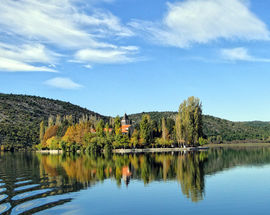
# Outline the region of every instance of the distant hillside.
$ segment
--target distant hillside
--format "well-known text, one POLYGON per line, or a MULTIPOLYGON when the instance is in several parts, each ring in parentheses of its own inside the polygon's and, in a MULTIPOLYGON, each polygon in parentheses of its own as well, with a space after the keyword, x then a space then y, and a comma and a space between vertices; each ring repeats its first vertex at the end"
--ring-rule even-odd
POLYGON ((157 121, 162 119, 162 117, 166 118, 170 118, 175 119, 175 118, 177 114, 177 112, 171 112, 167 111, 169 112, 145 112, 134 114, 130 114, 129 117, 131 120, 137 123, 141 120, 143 114, 147 114, 151 116, 149 117, 153 120, 157 121))
MULTIPOLYGON (((55 116, 58 114, 62 116, 67 115, 72 115, 75 121, 79 119, 83 115, 94 116, 98 119, 108 120, 108 117, 106 117, 94 112, 70 103, 51 99, 43 98, 35 96, 16 95, 0 94, 0 144, 13 144, 23 146, 23 147, 32 145, 39 142, 39 123, 45 119, 45 123, 50 115, 55 116)), ((216 136, 221 136, 224 141, 233 141, 237 140, 241 141, 246 140, 264 140, 270 137, 270 123, 257 121, 251 122, 234 122, 206 115, 203 116, 204 126, 204 134, 208 137, 218 138, 216 136)), ((148 112, 152 119, 157 121, 162 119, 162 117, 175 119, 177 112, 148 112)), ((128 117, 137 123, 138 123, 144 113, 140 113, 136 114, 133 114, 128 117)))
POLYGON ((55 116, 58 114, 62 116, 67 115, 72 115, 75 120, 78 120, 82 115, 95 116, 99 119, 99 118, 106 119, 106 117, 73 104, 66 102, 34 96, 1 94, 0 92, 0 143, 13 143, 17 145, 30 146, 34 143, 37 143, 39 138, 39 123, 43 120, 47 120, 50 115, 55 116))
MULTIPOLYGON (((264 140, 270 137, 270 122, 253 121, 249 122, 234 122, 227 120, 207 115, 203 115, 204 129, 204 134, 208 137, 214 137, 221 136, 224 141, 247 140, 264 140)), ((149 112, 145 113, 131 114, 130 119, 138 123, 140 120, 143 114, 149 114, 152 119, 157 121, 162 119, 162 117, 168 118, 169 117, 175 119, 177 112, 149 112)))

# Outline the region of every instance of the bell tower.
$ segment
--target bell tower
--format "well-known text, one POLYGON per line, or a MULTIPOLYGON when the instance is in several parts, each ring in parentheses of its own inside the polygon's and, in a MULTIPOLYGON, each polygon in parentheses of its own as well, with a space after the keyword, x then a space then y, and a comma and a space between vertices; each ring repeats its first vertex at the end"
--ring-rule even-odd
POLYGON ((125 114, 121 121, 121 125, 130 125, 131 124, 129 119, 126 113, 125 114))

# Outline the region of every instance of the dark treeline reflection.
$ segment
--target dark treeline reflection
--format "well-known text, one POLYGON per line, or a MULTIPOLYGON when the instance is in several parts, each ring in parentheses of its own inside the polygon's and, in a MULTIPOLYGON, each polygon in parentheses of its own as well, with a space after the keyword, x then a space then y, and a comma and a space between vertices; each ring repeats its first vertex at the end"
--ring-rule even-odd
POLYGON ((89 155, 80 156, 60 155, 62 156, 50 155, 44 155, 40 156, 41 162, 41 170, 52 176, 63 175, 63 174, 69 178, 69 182, 72 183, 76 181, 87 187, 93 185, 97 182, 102 181, 109 178, 114 179, 116 183, 120 186, 123 181, 127 187, 131 179, 141 180, 146 184, 156 181, 178 180, 181 185, 182 191, 186 196, 194 201, 202 199, 204 188, 204 181, 203 164, 207 159, 207 155, 205 151, 200 153, 174 154, 140 154, 118 155, 114 154, 110 156, 87 156, 89 155))
POLYGON ((120 186, 123 182, 127 187, 132 180, 138 180, 148 184, 154 181, 177 181, 181 186, 181 191, 179 188, 179 195, 182 193, 193 202, 201 201, 205 195, 205 175, 213 174, 226 168, 242 165, 261 165, 270 163, 270 148, 245 148, 241 149, 213 149, 203 152, 199 152, 172 154, 133 154, 119 155, 115 154, 109 155, 75 155, 71 154, 53 155, 47 155, 31 153, 4 153, 0 154, 0 213, 13 214, 19 214, 25 212, 29 214, 50 208, 71 201, 71 196, 67 197, 66 193, 70 193, 93 186, 97 183, 105 180, 110 179, 120 186))

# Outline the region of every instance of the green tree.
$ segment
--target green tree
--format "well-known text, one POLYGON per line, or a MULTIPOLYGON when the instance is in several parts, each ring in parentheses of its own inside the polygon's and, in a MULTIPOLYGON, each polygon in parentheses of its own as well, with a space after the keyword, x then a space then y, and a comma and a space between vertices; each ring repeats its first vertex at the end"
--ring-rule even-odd
POLYGON ((40 144, 42 141, 44 136, 45 130, 44 121, 41 121, 40 126, 40 144))
POLYGON ((208 142, 208 140, 203 138, 204 137, 200 137, 199 140, 199 145, 202 146, 207 144, 208 142))
POLYGON ((121 127, 121 120, 119 116, 116 116, 115 120, 114 118, 114 126, 113 124, 114 130, 116 135, 122 134, 121 127))
POLYGON ((104 122, 103 120, 99 120, 99 121, 96 127, 96 132, 98 136, 103 137, 104 135, 104 125, 105 127, 104 122))
POLYGON ((110 133, 109 123, 106 123, 105 128, 106 135, 108 136, 110 133))
POLYGON ((143 145, 147 145, 151 143, 152 139, 152 134, 151 123, 150 116, 145 114, 142 117, 142 119, 140 123, 140 140, 143 145))
POLYGON ((130 147, 135 148, 137 148, 139 145, 140 136, 138 131, 139 130, 135 129, 130 140, 130 147))
POLYGON ((218 144, 222 143, 223 142, 222 137, 221 135, 218 135, 216 139, 218 144))
POLYGON ((63 141, 60 141, 60 147, 64 153, 65 151, 66 153, 67 147, 67 143, 63 141))
POLYGON ((176 120, 176 136, 178 143, 183 143, 188 145, 192 145, 199 142, 199 138, 203 136, 202 125, 203 127, 202 118, 202 107, 201 103, 199 99, 194 97, 190 97, 181 104, 180 105, 178 114, 176 120))

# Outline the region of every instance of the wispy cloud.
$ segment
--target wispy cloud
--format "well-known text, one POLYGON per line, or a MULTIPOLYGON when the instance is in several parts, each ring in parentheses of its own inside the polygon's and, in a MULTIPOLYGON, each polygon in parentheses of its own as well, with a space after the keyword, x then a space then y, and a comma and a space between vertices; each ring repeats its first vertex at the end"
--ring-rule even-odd
POLYGON ((38 44, 25 44, 18 46, 2 43, 0 41, 0 71, 9 71, 16 72, 14 71, 27 72, 36 72, 34 71, 43 72, 56 72, 56 71, 45 66, 34 66, 29 63, 52 64, 56 62, 59 55, 47 49, 44 45, 38 44))
POLYGON ((117 49, 83 49, 79 51, 75 54, 75 59, 79 62, 84 62, 109 63, 122 63, 133 62, 135 59, 130 55, 137 53, 137 47, 120 47, 117 49))
POLYGON ((82 66, 88 69, 92 69, 93 67, 89 64, 85 64, 87 65, 82 66))
POLYGON ((167 13, 161 22, 147 22, 135 20, 129 25, 145 33, 144 36, 146 36, 157 43, 165 45, 174 46, 182 48, 190 47, 194 43, 204 44, 218 39, 237 40, 270 40, 270 34, 265 24, 254 14, 250 11, 249 6, 245 1, 239 0, 186 0, 180 2, 172 3, 168 3, 168 11, 167 13))
POLYGON ((133 33, 127 28, 122 26, 118 18, 108 12, 94 12, 90 15, 86 14, 70 0, 57 0, 59 1, 51 0, 46 1, 38 0, 23 0, 19 1, 9 0, 2 0, 0 7, 0 22, 2 30, 9 33, 23 37, 31 38, 33 40, 42 41, 46 43, 51 43, 57 46, 75 48, 88 46, 97 47, 110 47, 113 45, 99 41, 95 38, 100 35, 101 31, 104 35, 113 33, 120 36, 129 36, 133 33))
POLYGON ((78 13, 74 15, 74 20, 78 23, 92 27, 88 30, 91 32, 96 36, 94 37, 102 37, 110 35, 115 36, 123 37, 127 37, 134 36, 134 32, 132 31, 128 28, 122 25, 118 17, 115 16, 111 13, 107 11, 105 12, 106 11, 95 10, 95 11, 91 16, 83 14, 78 14, 78 13))
MULTIPOLYGON (((4 57, 8 60, 18 62, 16 67, 17 71, 23 71, 27 68, 34 72, 33 63, 42 63, 44 66, 54 64, 56 60, 62 56, 61 53, 65 53, 66 58, 73 59, 75 53, 85 50, 118 51, 122 51, 121 47, 113 43, 114 39, 118 40, 118 38, 134 36, 134 32, 128 27, 122 24, 119 18, 108 11, 94 8, 85 3, 72 0, 49 0, 45 1, 41 0, 3 0, 0 5, 0 34, 9 36, 7 37, 0 37, 0 57, 4 57), (20 70, 19 65, 23 65, 20 70), (16 40, 16 46, 13 44, 16 40)), ((96 63, 105 62, 98 60, 96 63)), ((126 50, 128 56, 130 51, 126 50)))
POLYGON ((270 59, 265 58, 261 58, 255 57, 249 54, 248 50, 246 48, 242 47, 236 47, 238 48, 226 49, 222 49, 220 52, 223 59, 231 61, 241 61, 258 62, 265 62, 270 63, 270 59))
POLYGON ((8 58, 2 57, 0 55, 0 72, 37 72, 58 72, 55 70, 47 67, 41 66, 34 66, 26 63, 20 62, 22 61, 13 60, 8 58))
POLYGON ((64 89, 78 89, 82 87, 82 85, 81 85, 77 83, 76 83, 70 79, 69 78, 57 77, 56 78, 50 79, 44 82, 46 85, 57 88, 64 89))

